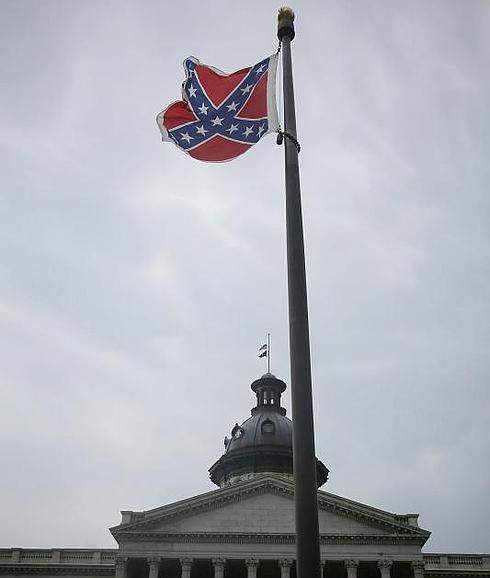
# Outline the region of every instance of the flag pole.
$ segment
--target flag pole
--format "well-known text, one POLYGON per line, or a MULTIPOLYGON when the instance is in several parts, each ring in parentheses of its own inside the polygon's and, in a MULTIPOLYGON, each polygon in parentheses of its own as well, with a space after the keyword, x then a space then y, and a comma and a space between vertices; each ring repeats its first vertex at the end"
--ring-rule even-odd
POLYGON ((293 458, 295 489, 295 504, 297 567, 297 578, 321 578, 315 446, 314 436, 310 349, 302 216, 298 155, 299 146, 297 140, 291 50, 291 42, 295 36, 294 23, 294 12, 285 6, 278 11, 278 37, 282 44, 284 113, 285 173, 286 201, 286 223, 290 349, 291 388, 293 425, 293 458))
POLYGON ((270 339, 270 333, 268 333, 267 336, 267 372, 270 373, 271 362, 271 358, 270 339))

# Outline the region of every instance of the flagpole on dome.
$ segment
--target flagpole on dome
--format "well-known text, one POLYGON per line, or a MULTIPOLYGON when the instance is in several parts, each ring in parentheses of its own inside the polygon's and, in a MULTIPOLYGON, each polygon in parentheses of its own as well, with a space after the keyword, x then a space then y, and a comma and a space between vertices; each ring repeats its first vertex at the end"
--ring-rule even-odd
POLYGON ((271 367, 271 354, 270 337, 270 333, 268 333, 267 336, 267 373, 270 373, 271 367))
POLYGON ((284 130, 278 133, 278 145, 284 142, 285 148, 286 226, 287 250, 289 319, 291 388, 293 423, 293 458, 295 490, 297 578, 320 578, 320 553, 315 450, 308 313, 300 184, 298 155, 299 147, 297 139, 291 52, 291 43, 295 35, 294 22, 294 13, 290 8, 284 7, 278 11, 278 37, 282 47, 283 92, 284 102, 284 130))

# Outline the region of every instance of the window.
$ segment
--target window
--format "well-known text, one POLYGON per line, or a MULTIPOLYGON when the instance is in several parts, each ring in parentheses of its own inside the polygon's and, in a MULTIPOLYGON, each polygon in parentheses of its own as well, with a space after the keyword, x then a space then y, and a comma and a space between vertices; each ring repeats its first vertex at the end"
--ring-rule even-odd
POLYGON ((275 431, 275 427, 274 423, 271 420, 267 419, 264 421, 261 426, 261 430, 263 434, 273 434, 275 431))

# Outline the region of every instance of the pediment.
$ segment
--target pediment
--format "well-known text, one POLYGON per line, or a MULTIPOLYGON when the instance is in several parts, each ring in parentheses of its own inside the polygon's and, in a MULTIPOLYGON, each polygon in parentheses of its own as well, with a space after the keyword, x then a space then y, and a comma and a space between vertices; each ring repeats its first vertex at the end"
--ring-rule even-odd
MULTIPOLYGON (((239 483, 229 488, 220 489, 146 512, 127 512, 123 523, 111 529, 115 538, 177 534, 203 535, 208 534, 256 534, 291 535, 295 533, 294 514, 294 485, 290 482, 275 476, 264 475, 253 480, 239 483)), ((319 492, 319 518, 320 534, 327 536, 362 536, 381 537, 386 536, 427 537, 429 533, 402 521, 400 516, 386 512, 324 492, 319 492)))

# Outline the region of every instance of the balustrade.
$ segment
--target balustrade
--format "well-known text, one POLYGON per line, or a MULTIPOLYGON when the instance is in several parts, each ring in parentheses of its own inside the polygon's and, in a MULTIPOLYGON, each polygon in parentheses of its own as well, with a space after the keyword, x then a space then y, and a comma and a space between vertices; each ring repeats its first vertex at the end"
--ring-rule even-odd
MULTIPOLYGON (((261 578, 270 574, 275 577, 290 578, 294 562, 293 558, 261 559, 251 556, 228 561, 223 557, 193 558, 187 557, 166 559, 156 556, 147 556, 145 565, 141 557, 129 558, 118 554, 117 550, 61 549, 13 549, 0 549, 0 564, 10 563, 21 564, 60 565, 58 564, 80 565, 115 566, 115 578, 197 578, 201 578, 201 574, 207 578, 233 578, 237 576, 244 578, 261 578)), ((372 578, 376 574, 375 570, 377 565, 379 578, 424 578, 425 568, 442 568, 450 570, 451 567, 466 566, 468 570, 476 570, 480 567, 490 568, 490 557, 478 555, 452 554, 426 554, 416 559, 399 561, 386 558, 361 560, 351 558, 343 559, 322 560, 321 576, 327 578, 372 578)))

